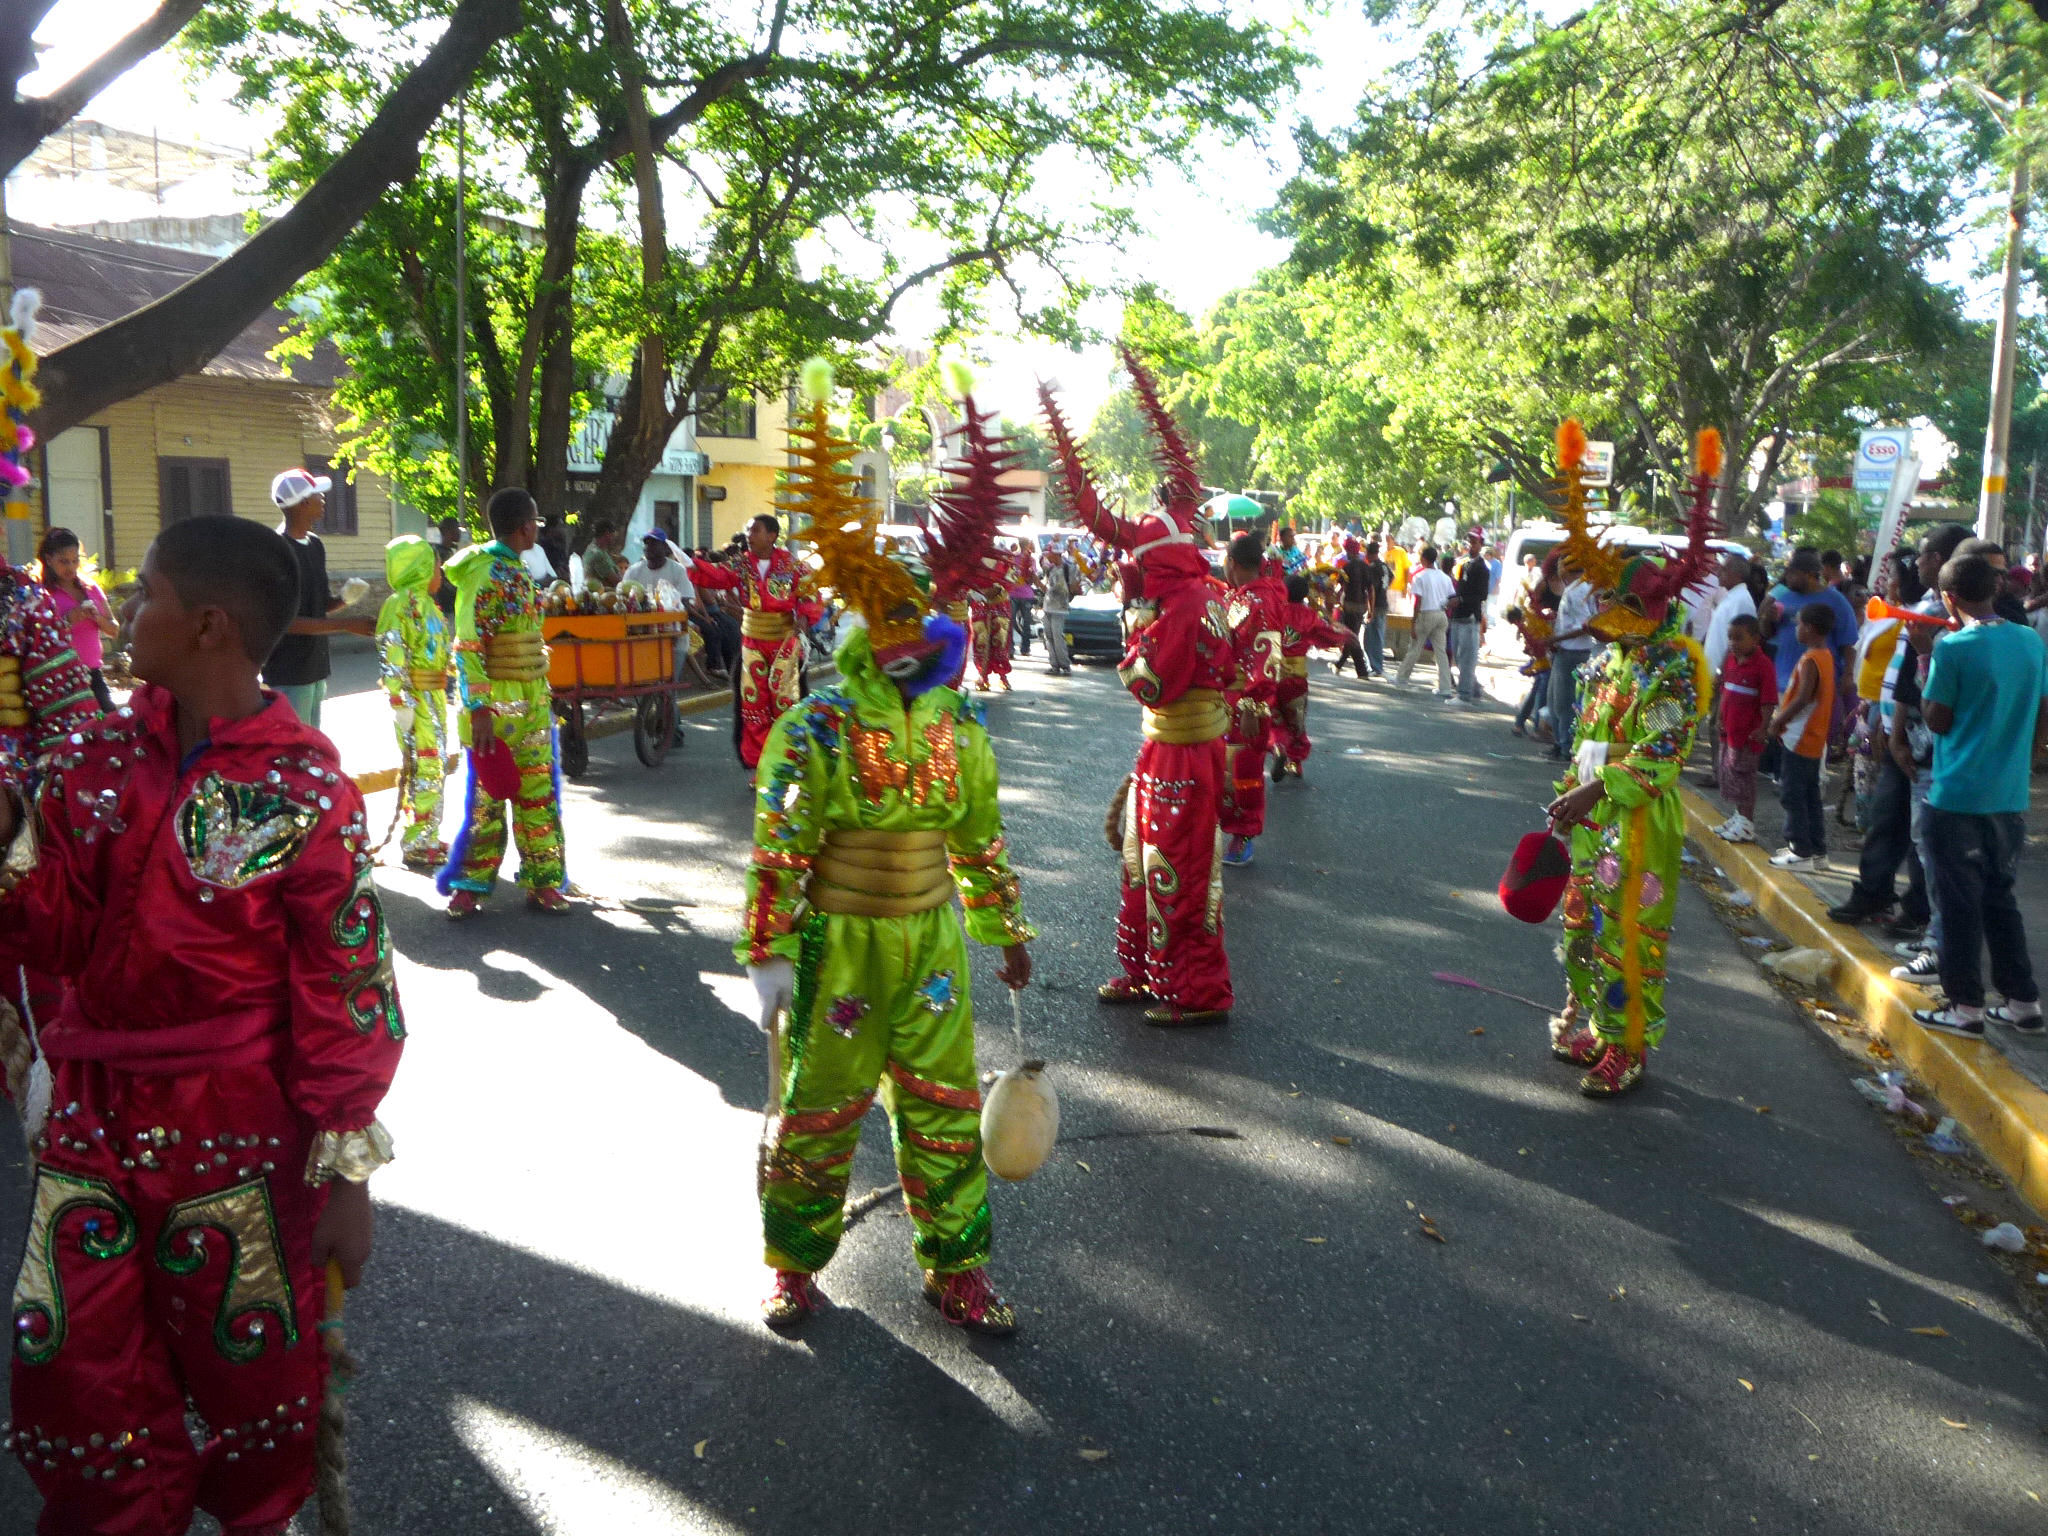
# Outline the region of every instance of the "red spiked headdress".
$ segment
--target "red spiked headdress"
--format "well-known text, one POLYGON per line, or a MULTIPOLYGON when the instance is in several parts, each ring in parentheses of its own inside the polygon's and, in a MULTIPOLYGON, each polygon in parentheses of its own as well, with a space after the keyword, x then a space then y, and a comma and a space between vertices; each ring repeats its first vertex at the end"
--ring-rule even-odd
POLYGON ((1191 449, 1172 414, 1164 404, 1155 378, 1127 345, 1119 345, 1119 352, 1131 377, 1137 401, 1155 437, 1154 460, 1160 474, 1166 510, 1177 526, 1184 531, 1192 530, 1199 517, 1203 494, 1203 485, 1191 449))
POLYGON ((988 430, 997 413, 978 413, 970 393, 962 398, 963 423, 956 434, 960 440, 960 456, 945 467, 946 484, 932 494, 933 522, 927 533, 926 559, 933 578, 933 599, 940 607, 964 601, 972 591, 989 585, 989 566, 996 559, 996 533, 1011 508, 1000 478, 1022 460, 1014 438, 996 436, 988 430))
POLYGON ((1663 561, 1643 555, 1627 560, 1604 598, 1608 606, 1595 622, 1596 632, 1604 630, 1616 635, 1652 633, 1667 621, 1672 603, 1704 577, 1714 561, 1708 541, 1719 531, 1712 510, 1724 459, 1719 431, 1708 427, 1697 434, 1687 513, 1687 545, 1683 551, 1663 561))
POLYGON ((1132 521, 1114 513, 1105 505, 1079 447, 1050 387, 1041 381, 1037 389, 1059 462, 1066 499, 1076 519, 1105 544, 1138 560, 1151 551, 1172 543, 1192 544, 1190 531, 1156 512, 1132 521))

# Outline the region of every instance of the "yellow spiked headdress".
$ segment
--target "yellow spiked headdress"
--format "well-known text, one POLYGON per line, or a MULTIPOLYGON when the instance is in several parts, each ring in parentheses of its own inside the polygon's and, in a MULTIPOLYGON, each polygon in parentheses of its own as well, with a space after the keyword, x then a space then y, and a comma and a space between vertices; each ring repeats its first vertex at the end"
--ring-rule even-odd
POLYGON ((1582 578, 1597 592, 1611 590, 1619 577, 1625 557, 1619 551, 1597 539, 1590 531, 1585 501, 1584 464, 1588 438, 1581 423, 1569 417, 1559 425, 1556 435, 1559 486, 1563 496, 1559 515, 1566 532, 1559 551, 1561 561, 1577 566, 1582 578))
POLYGON ((911 572, 878 548, 880 509, 861 494, 849 464, 859 445, 834 433, 826 413, 833 379, 830 364, 815 358, 804 366, 802 377, 803 408, 789 426, 791 463, 777 504, 791 516, 792 536, 812 544, 822 562, 819 581, 864 616, 877 657, 902 647, 921 645, 927 602, 911 572))

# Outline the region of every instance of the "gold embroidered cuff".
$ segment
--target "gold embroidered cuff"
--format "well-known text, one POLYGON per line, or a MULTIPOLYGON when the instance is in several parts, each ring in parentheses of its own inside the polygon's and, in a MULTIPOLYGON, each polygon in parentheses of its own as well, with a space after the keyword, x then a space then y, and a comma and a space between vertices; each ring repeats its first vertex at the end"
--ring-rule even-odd
POLYGON ((395 1154, 391 1134, 377 1119, 360 1130, 343 1132, 323 1131, 316 1136, 309 1150, 305 1181, 310 1185, 318 1186, 335 1177, 354 1183, 363 1183, 379 1168, 393 1160, 395 1154))

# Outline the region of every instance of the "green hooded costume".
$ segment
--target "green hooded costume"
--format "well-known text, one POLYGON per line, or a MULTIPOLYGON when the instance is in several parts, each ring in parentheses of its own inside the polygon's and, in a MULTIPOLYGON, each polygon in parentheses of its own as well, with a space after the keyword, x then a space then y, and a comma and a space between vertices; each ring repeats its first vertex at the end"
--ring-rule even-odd
POLYGON ((1009 947, 1031 939, 1002 834, 996 761, 979 709, 947 686, 908 699, 876 664, 867 629, 854 627, 837 648, 840 681, 783 711, 765 741, 756 779, 755 848, 736 956, 749 967, 785 958, 795 963, 794 995, 777 1042, 780 1071, 762 1148, 759 1175, 767 1264, 779 1270, 815 1272, 835 1253, 861 1119, 879 1091, 889 1116, 919 1266, 941 1276, 985 1264, 991 1241, 966 948, 951 899, 958 890, 967 932, 982 943, 1009 947))
MULTIPOLYGON (((509 744, 520 776, 512 817, 512 834, 520 854, 519 883, 531 890, 562 890, 567 882, 546 647, 542 644, 542 598, 516 551, 496 540, 466 548, 445 563, 444 573, 457 587, 455 653, 462 709, 457 732, 469 743, 472 710, 490 708, 494 734, 509 744)), ((493 798, 479 781, 471 753, 463 823, 437 884, 445 895, 459 889, 484 896, 492 891, 503 856, 506 834, 505 803, 493 798)))
POLYGON ((403 769, 399 789, 404 822, 403 847, 407 863, 426 862, 437 868, 447 852, 440 839, 447 734, 446 687, 451 658, 451 637, 448 624, 429 592, 437 565, 433 547, 415 535, 402 535, 387 543, 385 565, 391 593, 380 609, 376 625, 382 681, 392 704, 403 769))

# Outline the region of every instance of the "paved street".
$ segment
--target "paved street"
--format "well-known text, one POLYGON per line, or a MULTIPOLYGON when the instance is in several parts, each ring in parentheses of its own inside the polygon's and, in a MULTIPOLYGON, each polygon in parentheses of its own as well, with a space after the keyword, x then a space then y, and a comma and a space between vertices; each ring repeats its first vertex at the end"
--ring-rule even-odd
MULTIPOLYGON (((1547 1001, 1559 990, 1553 935, 1503 916, 1492 891, 1512 838, 1537 824, 1548 776, 1496 712, 1474 713, 1316 673, 1308 784, 1277 789, 1255 866, 1231 873, 1227 914, 1240 1006, 1228 1030, 1162 1033, 1092 1000, 1109 962, 1113 869, 1101 813, 1137 742, 1136 709, 1101 667, 1049 680, 1035 657, 991 707, 1013 845, 1042 937, 1024 1027, 1062 1095, 1065 1143, 1034 1181, 996 1190, 996 1276, 1027 1324, 1008 1344, 955 1335, 918 1298, 901 1207, 884 1199, 857 1223, 824 1282, 834 1307, 793 1344, 763 1330, 751 1164, 766 1071, 749 988, 731 959, 748 802, 719 714, 689 724, 689 746, 649 773, 622 737, 594 744, 591 774, 569 790, 570 873, 601 908, 559 921, 527 915, 507 892, 474 924, 447 925, 426 879, 385 874, 412 1040, 386 1113, 401 1159, 378 1177, 380 1254, 349 1315, 366 1374, 350 1401, 359 1533, 912 1532, 1808 1532, 1978 1536, 2048 1529, 2048 1370, 1996 1271, 1849 1082, 1853 1065, 1806 1028, 1688 888, 1671 953, 1672 1034, 1646 1091, 1619 1107, 1580 1100, 1531 1007, 1430 981, 1447 968, 1547 1001)), ((977 955, 983 1067, 1014 1061, 1008 1005, 977 955)), ((0 1224, 12 1244, 25 1219, 18 1138, 0 1134, 0 1224)), ((855 1167, 856 1193, 894 1181, 878 1112, 855 1167)), ((31 1530, 28 1482, 0 1467, 0 1536, 31 1530)))

